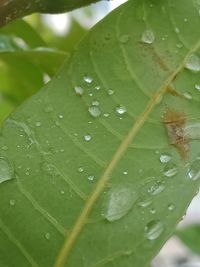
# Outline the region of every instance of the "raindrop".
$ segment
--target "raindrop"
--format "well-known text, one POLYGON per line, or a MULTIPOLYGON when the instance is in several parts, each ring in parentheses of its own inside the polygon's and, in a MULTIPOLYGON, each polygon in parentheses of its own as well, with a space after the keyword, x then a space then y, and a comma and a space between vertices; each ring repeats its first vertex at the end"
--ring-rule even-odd
POLYGON ((193 162, 190 167, 188 171, 189 180, 190 179, 192 179, 190 180, 195 181, 199 179, 200 177, 200 160, 198 159, 194 161, 193 162))
POLYGON ((84 80, 87 84, 91 84, 93 82, 93 78, 89 76, 84 76, 84 80))
POLYGON ((154 240, 158 238, 162 233, 164 229, 163 224, 158 220, 154 220, 150 222, 145 226, 145 236, 150 240, 154 240))
POLYGON ((75 93, 78 95, 83 95, 84 93, 84 89, 83 88, 79 86, 75 86, 74 89, 75 93))
POLYGON ((116 107, 116 112, 121 115, 125 114, 127 112, 126 107, 125 107, 121 105, 116 107))
POLYGON ((122 35, 120 38, 120 42, 124 44, 125 44, 130 40, 130 36, 126 34, 122 35))
POLYGON ((168 210, 171 211, 173 211, 175 209, 175 205, 173 204, 169 204, 168 206, 168 210))
POLYGON ((199 91, 200 93, 200 84, 196 84, 195 87, 195 89, 199 91))
POLYGON ((141 41, 148 44, 152 44, 154 42, 155 38, 155 37, 154 33, 150 30, 147 30, 143 32, 141 40, 143 40, 141 41))
POLYGON ((191 55, 190 55, 186 63, 186 68, 190 70, 195 72, 199 72, 200 70, 200 59, 197 55, 193 54, 191 55))
POLYGON ((162 182, 158 182, 154 183, 148 190, 148 194, 149 193, 152 195, 156 195, 160 193, 165 190, 166 187, 164 183, 162 182))
POLYGON ((92 105, 92 106, 89 107, 88 110, 91 115, 91 116, 96 118, 100 116, 101 115, 101 111, 99 107, 97 106, 92 105))
POLYGON ((51 237, 50 233, 45 233, 45 239, 49 240, 51 237))
POLYGON ((95 177, 93 176, 95 175, 91 175, 86 178, 90 181, 93 181, 95 177))
POLYGON ((110 96, 114 94, 114 90, 109 89, 108 92, 109 97, 110 96))
POLYGON ((90 142, 92 138, 91 135, 87 134, 89 135, 85 135, 84 138, 84 140, 88 142, 89 140, 90 142))
POLYGON ((170 155, 166 153, 161 155, 160 156, 160 162, 163 163, 168 163, 171 159, 171 155, 170 155))
POLYGON ((10 206, 14 206, 16 204, 16 200, 12 199, 9 201, 10 206))
POLYGON ((172 177, 176 175, 178 171, 177 167, 174 163, 170 163, 165 166, 163 172, 164 170, 164 175, 167 177, 172 177))
POLYGON ((120 219, 126 215, 130 210, 135 202, 136 202, 138 196, 131 186, 124 187, 123 188, 121 184, 120 186, 116 186, 111 189, 108 193, 108 194, 102 215, 109 221, 112 222, 120 219))
POLYGON ((3 157, 0 157, 0 183, 2 183, 9 180, 13 178, 14 172, 13 168, 12 167, 7 158, 3 157))

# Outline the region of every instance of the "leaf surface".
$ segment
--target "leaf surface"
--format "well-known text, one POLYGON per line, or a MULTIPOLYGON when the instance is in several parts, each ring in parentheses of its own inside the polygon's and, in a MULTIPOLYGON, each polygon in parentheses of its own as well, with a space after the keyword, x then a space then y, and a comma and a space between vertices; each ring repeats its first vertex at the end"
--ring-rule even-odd
POLYGON ((200 38, 199 31, 200 21, 198 4, 193 1, 154 1, 140 0, 128 2, 113 12, 93 28, 76 50, 71 60, 46 87, 17 109, 15 113, 6 120, 2 128, 0 141, 1 153, 0 163, 2 167, 0 191, 1 262, 6 266, 47 266, 122 267, 126 266, 143 267, 147 266, 173 231, 185 212, 199 185, 200 168, 199 159, 200 146, 198 133, 200 116, 199 109, 200 38))

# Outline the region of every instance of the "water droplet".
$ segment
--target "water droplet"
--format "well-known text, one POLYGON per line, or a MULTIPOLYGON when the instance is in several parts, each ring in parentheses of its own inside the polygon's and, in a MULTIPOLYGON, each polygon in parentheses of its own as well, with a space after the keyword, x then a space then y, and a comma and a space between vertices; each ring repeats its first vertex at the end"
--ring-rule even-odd
POLYGON ((156 181, 158 182, 156 182, 148 189, 148 193, 150 193, 152 195, 156 195, 160 193, 165 190, 166 186, 165 186, 164 182, 156 181))
POLYGON ((108 92, 109 97, 110 96, 114 94, 114 90, 109 89, 108 92))
POLYGON ((60 194, 63 195, 65 194, 65 191, 64 190, 60 190, 60 194))
POLYGON ((91 135, 87 134, 89 135, 85 135, 84 138, 84 140, 88 142, 89 140, 90 142, 92 138, 91 135))
POLYGON ((95 86, 95 88, 98 92, 101 88, 100 86, 95 86))
POLYGON ((194 161, 193 161, 188 171, 189 180, 190 179, 193 181, 195 181, 199 179, 200 177, 200 160, 198 159, 194 161))
POLYGON ((191 55, 190 55, 186 63, 186 68, 190 70, 195 72, 199 72, 200 70, 200 59, 197 55, 193 54, 191 55))
POLYGON ((75 86, 74 89, 75 93, 78 95, 83 95, 84 93, 84 89, 83 88, 79 86, 75 86))
POLYGON ((125 175, 128 175, 128 171, 123 171, 124 176, 125 175))
POLYGON ((15 206, 16 202, 16 200, 12 199, 9 201, 10 206, 15 206))
POLYGON ((184 18, 184 22, 188 22, 188 19, 186 18, 184 18))
POLYGON ((151 215, 152 214, 156 214, 156 210, 157 209, 153 208, 151 209, 150 210, 151 215))
POLYGON ((97 100, 93 100, 92 102, 92 106, 99 106, 99 102, 97 100))
POLYGON ((168 206, 168 210, 171 211, 173 211, 175 209, 175 205, 173 204, 169 204, 168 206))
POLYGON ((163 163, 168 163, 171 159, 171 155, 170 155, 166 153, 161 155, 160 156, 160 162, 163 163))
POLYGON ((79 167, 78 170, 78 172, 82 173, 84 170, 82 167, 79 167))
POLYGON ((138 203, 139 206, 143 208, 145 208, 151 205, 152 204, 152 200, 150 199, 146 199, 144 200, 143 200, 139 202, 138 203))
POLYGON ((89 76, 84 76, 84 80, 87 84, 91 84, 93 82, 93 78, 89 76))
POLYGON ((59 119, 63 119, 65 117, 61 114, 59 114, 58 117, 59 119))
POLYGON ((93 181, 95 177, 93 176, 95 175, 90 175, 90 177, 89 175, 87 179, 90 181, 93 181))
POLYGON ((177 167, 174 163, 170 163, 165 166, 163 172, 164 170, 164 175, 167 177, 172 177, 176 175, 178 171, 177 167))
POLYGON ((200 84, 196 84, 195 87, 195 89, 199 91, 200 93, 200 84))
POLYGON ((50 233, 45 233, 45 237, 48 241, 51 237, 50 233))
POLYGON ((141 40, 143 40, 141 41, 148 44, 152 44, 154 42, 155 38, 155 37, 154 33, 150 30, 147 30, 143 32, 141 40))
POLYGON ((97 118, 98 117, 101 115, 101 111, 99 107, 97 106, 92 105, 92 107, 91 105, 88 109, 89 112, 92 116, 93 117, 97 118))
POLYGON ((36 122, 35 125, 36 127, 40 127, 41 126, 41 122, 36 122))
POLYGON ((176 33, 180 33, 180 29, 176 27, 175 29, 174 29, 176 33))
POLYGON ((183 95, 186 99, 191 100, 193 98, 191 93, 187 92, 183 93, 183 95))
POLYGON ((124 44, 128 42, 130 40, 130 36, 126 34, 122 35, 120 37, 120 42, 124 44))
POLYGON ((131 186, 124 187, 123 188, 121 184, 120 186, 116 186, 111 189, 108 193, 108 194, 104 208, 104 212, 102 214, 108 221, 112 222, 120 219, 126 215, 130 210, 137 199, 137 194, 133 189, 131 186))
POLYGON ((13 178, 14 172, 13 168, 7 158, 3 157, 0 157, 0 183, 2 183, 9 180, 13 178))
POLYGON ((154 220, 150 222, 145 226, 145 236, 150 240, 154 240, 158 238, 162 233, 164 229, 164 227, 162 223, 158 220, 154 220))
POLYGON ((127 112, 126 107, 125 107, 121 105, 116 107, 116 112, 121 115, 125 114, 127 112))

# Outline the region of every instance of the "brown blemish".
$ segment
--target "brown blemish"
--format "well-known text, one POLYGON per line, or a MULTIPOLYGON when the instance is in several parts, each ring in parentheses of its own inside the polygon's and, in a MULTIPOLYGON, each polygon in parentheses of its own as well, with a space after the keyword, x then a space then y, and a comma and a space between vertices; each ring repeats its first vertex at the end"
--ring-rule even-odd
POLYGON ((185 114, 180 112, 169 110, 167 110, 164 117, 164 121, 169 139, 170 140, 170 144, 174 146, 176 148, 180 155, 182 159, 186 160, 188 159, 189 147, 189 141, 186 137, 185 134, 185 130, 186 118, 185 114))

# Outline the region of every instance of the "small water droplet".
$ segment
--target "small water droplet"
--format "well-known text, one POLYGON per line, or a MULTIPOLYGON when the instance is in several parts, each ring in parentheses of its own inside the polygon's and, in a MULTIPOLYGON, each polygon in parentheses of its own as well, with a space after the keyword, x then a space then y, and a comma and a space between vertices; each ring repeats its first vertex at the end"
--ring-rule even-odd
POLYGON ((180 33, 180 29, 177 27, 174 29, 176 33, 180 33))
POLYGON ((107 91, 109 96, 113 95, 114 94, 114 90, 109 89, 108 91, 107 91))
POLYGON ((106 202, 104 206, 104 210, 102 214, 109 222, 112 222, 120 219, 126 215, 130 210, 137 199, 137 194, 133 189, 131 186, 124 187, 123 188, 121 184, 120 186, 116 186, 109 190, 106 202))
POLYGON ((151 209, 150 210, 151 215, 152 214, 156 214, 156 210, 157 209, 153 208, 151 209))
POLYGON ((60 190, 60 194, 63 195, 65 194, 65 191, 64 190, 60 190))
POLYGON ((143 32, 141 40, 143 40, 141 41, 148 44, 152 44, 153 43, 155 39, 155 35, 154 35, 153 31, 149 30, 147 30, 143 32))
POLYGON ((95 177, 93 176, 95 175, 90 175, 86 178, 90 181, 93 181, 95 177))
POLYGON ((84 89, 83 88, 79 86, 75 86, 74 89, 75 93, 78 95, 83 95, 84 93, 84 89))
POLYGON ((172 177, 176 175, 178 171, 177 167, 174 163, 170 163, 165 166, 163 171, 165 176, 168 177, 172 177))
POLYGON ((15 206, 16 202, 16 200, 12 199, 9 201, 10 206, 15 206))
POLYGON ((99 107, 95 105, 93 105, 89 107, 88 110, 91 115, 91 116, 96 118, 100 116, 101 115, 101 111, 99 107))
POLYGON ((78 172, 82 173, 84 170, 82 167, 79 167, 78 170, 78 172))
POLYGON ((124 115, 127 111, 125 106, 119 105, 121 106, 117 106, 116 108, 116 112, 121 115, 124 115))
POLYGON ((190 55, 186 63, 186 68, 190 70, 195 72, 199 72, 200 70, 200 59, 197 55, 193 54, 191 55, 190 55))
POLYGON ((59 114, 58 117, 59 119, 63 119, 65 117, 61 114, 59 114))
POLYGON ((88 142, 89 140, 90 142, 92 138, 91 135, 87 134, 89 135, 85 135, 84 138, 84 140, 88 142))
POLYGON ((164 227, 162 223, 158 220, 154 220, 150 222, 145 226, 145 236, 150 240, 154 240, 158 238, 162 233, 164 229, 164 227))
POLYGON ((189 179, 193 180, 191 181, 195 181, 199 179, 200 179, 200 160, 198 159, 194 161, 193 161, 188 171, 188 175, 189 179))
POLYGON ((171 159, 171 155, 170 155, 166 153, 161 155, 160 156, 160 162, 163 163, 168 163, 171 159))
POLYGON ((200 84, 196 84, 195 87, 195 89, 199 91, 200 93, 200 84))
POLYGON ((45 233, 45 239, 49 240, 51 238, 51 234, 49 233, 45 233))
POLYGON ((93 100, 92 102, 92 106, 99 106, 99 102, 97 100, 93 100))
POLYGON ((124 44, 126 44, 130 39, 130 35, 126 34, 122 35, 120 37, 120 42, 124 44))
POLYGON ((166 186, 165 186, 164 182, 156 181, 158 182, 156 182, 148 189, 148 193, 150 193, 152 195, 156 195, 160 193, 165 190, 166 186))
POLYGON ((93 78, 89 76, 84 76, 84 80, 87 84, 91 84, 93 82, 93 78))
POLYGON ((184 22, 188 22, 188 19, 186 18, 184 18, 184 22))
POLYGON ((143 200, 139 202, 138 203, 139 206, 145 208, 151 205, 152 204, 152 200, 150 199, 145 199, 147 200, 143 200))
POLYGON ((175 205, 173 204, 169 204, 168 206, 168 210, 171 211, 173 211, 175 209, 175 205))
POLYGON ((191 93, 187 92, 183 93, 183 95, 186 99, 191 100, 193 98, 191 93))
POLYGON ((95 88, 98 92, 101 88, 100 86, 95 86, 95 88))
POLYGON ((103 116, 107 118, 108 116, 109 118, 109 113, 104 113, 103 116))
POLYGON ((125 175, 128 175, 128 171, 123 171, 124 176, 125 175))
POLYGON ((9 180, 13 178, 14 172, 13 168, 7 158, 3 157, 0 157, 0 183, 2 183, 9 180))
POLYGON ((46 106, 44 109, 45 112, 48 113, 53 112, 53 107, 51 106, 46 106))

